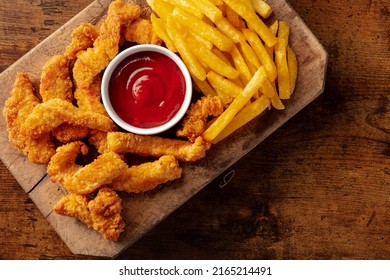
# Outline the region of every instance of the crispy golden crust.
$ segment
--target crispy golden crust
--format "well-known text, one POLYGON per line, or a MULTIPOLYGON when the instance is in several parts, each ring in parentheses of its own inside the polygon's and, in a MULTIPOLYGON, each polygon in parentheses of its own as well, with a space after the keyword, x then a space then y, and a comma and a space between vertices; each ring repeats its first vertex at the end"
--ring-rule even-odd
POLYGON ((150 44, 161 45, 162 42, 156 35, 153 31, 153 27, 149 21, 145 19, 141 18, 138 18, 133 21, 126 27, 124 35, 126 40, 130 42, 134 42, 138 44, 150 44))
POLYGON ((181 137, 185 137, 194 142, 196 138, 202 135, 206 128, 207 119, 211 116, 216 117, 222 114, 223 110, 224 110, 223 103, 220 98, 215 96, 216 97, 203 97, 196 102, 197 103, 192 104, 186 115, 180 128, 176 133, 176 136, 181 137))
POLYGON ((122 218, 121 213, 122 207, 121 203, 122 201, 115 191, 107 187, 102 187, 99 191, 95 199, 91 200, 88 204, 88 207, 90 211, 93 223, 93 228, 102 234, 105 239, 112 240, 116 241, 120 234, 124 230, 125 224, 122 218))
POLYGON ((184 140, 164 138, 156 136, 152 136, 136 135, 131 133, 113 132, 109 132, 107 135, 107 146, 108 150, 118 153, 133 153, 145 156, 149 156, 160 157, 164 155, 172 155, 180 161, 189 162, 195 161, 205 157, 206 151, 210 148, 210 144, 199 137, 195 139, 194 143, 184 140))
POLYGON ((36 138, 33 138, 29 135, 22 132, 22 127, 28 117, 33 110, 39 103, 39 99, 35 96, 33 86, 27 74, 23 73, 17 73, 15 83, 10 97, 6 100, 4 109, 3 110, 3 114, 5 118, 9 135, 9 140, 17 150, 21 151, 25 155, 26 155, 31 162, 39 164, 46 164, 55 153, 55 147, 50 132, 43 133, 36 138))
POLYGON ((109 186, 115 190, 128 192, 129 193, 134 193, 145 192, 153 189, 159 185, 176 179, 180 178, 182 173, 182 169, 179 164, 175 157, 170 155, 166 155, 161 157, 157 160, 153 162, 149 162, 139 165, 133 166, 129 168, 122 174, 112 182, 109 186))
POLYGON ((73 31, 71 36, 72 40, 70 44, 66 48, 65 55, 68 60, 75 60, 79 52, 85 50, 93 45, 94 42, 99 35, 99 29, 94 25, 90 23, 83 23, 73 31))
POLYGON ((55 206, 53 210, 58 214, 64 215, 76 218, 85 224, 90 228, 97 230, 105 239, 116 241, 120 234, 124 230, 125 224, 121 216, 122 204, 121 206, 122 199, 111 189, 103 186, 98 192, 95 198, 91 200, 85 195, 71 193, 61 199, 55 206))
POLYGON ((72 102, 73 98, 72 87, 73 89, 73 84, 70 77, 69 68, 69 63, 66 57, 62 55, 55 55, 50 59, 46 62, 42 69, 40 87, 40 93, 43 102, 47 101, 54 98, 60 98, 72 102))
POLYGON ((111 182, 127 169, 127 165, 115 152, 108 152, 97 157, 92 163, 82 166, 75 163, 77 156, 81 153, 85 155, 88 151, 88 147, 82 142, 78 141, 67 144, 57 148, 56 154, 53 156, 48 165, 47 171, 54 182, 59 182, 68 190, 74 193, 83 194, 88 194, 93 192, 103 185, 105 185, 111 182))
POLYGON ((73 125, 78 125, 102 131, 112 131, 115 127, 113 121, 108 117, 95 112, 85 111, 74 106, 70 103, 61 99, 56 98, 37 105, 28 116, 20 129, 27 135, 31 135, 32 138, 37 138, 44 134, 48 133, 62 124, 67 123, 73 125))

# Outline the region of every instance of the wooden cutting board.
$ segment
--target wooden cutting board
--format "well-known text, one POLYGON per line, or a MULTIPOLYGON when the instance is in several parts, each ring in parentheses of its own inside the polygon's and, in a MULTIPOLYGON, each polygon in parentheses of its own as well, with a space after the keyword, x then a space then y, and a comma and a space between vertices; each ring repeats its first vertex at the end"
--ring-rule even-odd
MULTIPOLYGON (((285 102, 286 109, 282 111, 272 110, 256 119, 223 141, 211 148, 205 159, 189 164, 183 164, 183 178, 148 193, 133 195, 123 194, 123 208, 122 215, 126 223, 126 228, 117 242, 104 240, 98 233, 93 230, 88 229, 74 218, 65 217, 52 212, 53 205, 67 192, 60 186, 51 182, 49 177, 46 173, 46 166, 32 164, 22 155, 16 151, 9 142, 4 117, 0 118, 1 133, 0 138, 0 158, 17 180, 21 186, 29 195, 39 209, 68 246, 76 254, 101 256, 113 258, 136 241, 225 170, 237 161, 317 97, 323 92, 327 60, 327 54, 315 37, 292 8, 283 0, 269 0, 268 3, 273 7, 273 18, 288 22, 291 28, 291 35, 290 44, 296 53, 299 65, 299 73, 295 91, 291 99, 285 102)), ((11 66, 0 75, 0 82, 2 86, 0 94, 0 105, 3 106, 11 91, 15 78, 16 72, 21 71, 27 72, 37 87, 41 69, 46 61, 53 55, 62 53, 69 42, 71 32, 82 22, 98 23, 105 15, 111 1, 105 0, 97 0, 11 66)), ((148 15, 150 11, 144 1, 132 1, 141 5, 144 9, 144 14, 148 15)))

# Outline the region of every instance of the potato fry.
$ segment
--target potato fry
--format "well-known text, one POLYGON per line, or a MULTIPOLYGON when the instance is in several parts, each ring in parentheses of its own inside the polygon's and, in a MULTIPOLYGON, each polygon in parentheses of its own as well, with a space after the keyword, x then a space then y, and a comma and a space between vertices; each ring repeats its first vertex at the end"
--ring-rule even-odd
POLYGON ((235 11, 225 4, 223 5, 224 9, 226 18, 235 28, 240 28, 241 26, 241 19, 240 17, 235 11))
POLYGON ((283 39, 286 43, 288 46, 289 38, 289 27, 287 23, 283 21, 280 21, 278 26, 278 30, 277 37, 283 39))
POLYGON ((264 23, 257 15, 252 8, 252 9, 246 4, 240 0, 223 0, 224 2, 239 14, 242 18, 246 20, 247 24, 255 30, 268 47, 272 47, 276 44, 277 40, 274 34, 271 33, 269 29, 264 23))
POLYGON ((214 22, 219 30, 229 38, 235 43, 238 43, 246 40, 245 36, 237 29, 225 18, 220 18, 214 22))
POLYGON ((227 95, 234 98, 241 94, 243 88, 235 84, 235 83, 212 71, 211 71, 207 73, 207 80, 209 81, 213 88, 219 91, 223 92, 227 95))
POLYGON ((191 51, 189 47, 181 36, 181 31, 176 25, 172 16, 170 15, 167 19, 167 30, 168 34, 174 43, 174 44, 181 56, 187 67, 189 71, 192 75, 200 80, 206 80, 206 72, 198 60, 195 56, 191 51))
POLYGON ((260 67, 261 65, 261 63, 258 57, 254 51, 248 43, 244 41, 241 41, 239 45, 241 52, 244 58, 247 62, 247 64, 249 63, 254 65, 256 68, 256 69, 260 67))
POLYGON ((202 61, 207 67, 216 72, 228 78, 234 79, 239 76, 239 72, 230 65, 226 63, 216 55, 210 50, 206 48, 203 44, 199 44, 193 37, 188 36, 187 41, 189 45, 197 45, 197 47, 192 49, 193 53, 195 54, 199 61, 202 61))
POLYGON ((172 13, 174 8, 171 4, 161 0, 148 0, 148 4, 152 7, 153 11, 161 18, 165 20, 166 20, 168 16, 172 13))
POLYGON ((173 42, 169 36, 166 30, 166 21, 165 21, 161 18, 157 18, 153 13, 151 16, 151 20, 153 27, 153 29, 155 33, 160 39, 164 41, 167 48, 174 52, 177 52, 177 50, 173 42))
POLYGON ((213 22, 215 22, 223 17, 222 12, 221 10, 217 8, 215 4, 214 4, 208 0, 190 0, 191 4, 203 14, 207 17, 213 22))
POLYGON ((264 18, 268 18, 272 13, 272 9, 270 5, 264 1, 262 0, 251 0, 252 5, 255 10, 258 14, 264 18))
POLYGON ((287 61, 289 70, 290 78, 290 94, 294 93, 297 78, 298 74, 298 62, 296 56, 294 52, 290 46, 288 46, 287 51, 287 61))
POLYGON ((251 80, 252 76, 252 75, 245 61, 240 52, 236 46, 234 46, 231 52, 231 54, 235 67, 239 72, 240 73, 239 76, 241 80, 245 85, 251 80))
POLYGON ((273 60, 269 55, 265 47, 256 33, 248 29, 244 29, 243 32, 246 37, 247 38, 250 45, 259 58, 261 63, 265 68, 267 72, 269 78, 271 82, 275 80, 277 76, 277 71, 276 66, 273 60))
POLYGON ((270 99, 264 96, 262 96, 251 103, 240 111, 212 142, 213 145, 224 139, 230 135, 235 131, 249 122, 258 116, 268 108, 270 104, 270 99))
POLYGON ((213 43, 216 47, 223 51, 228 51, 233 47, 233 42, 220 31, 216 28, 211 26, 198 18, 197 18, 185 11, 181 9, 176 7, 172 14, 177 22, 208 40, 213 43))
POLYGON ((205 140, 210 142, 214 140, 217 136, 229 123, 234 117, 244 106, 250 99, 253 95, 257 93, 260 87, 264 82, 267 77, 264 67, 262 65, 258 70, 253 77, 246 86, 240 95, 236 97, 226 110, 209 126, 202 136, 205 140))
POLYGON ((193 77, 193 79, 195 84, 202 93, 206 96, 217 96, 217 94, 215 91, 208 82, 207 80, 200 80, 195 77, 193 77))
POLYGON ((287 51, 286 53, 287 46, 285 40, 281 38, 280 37, 278 42, 275 46, 275 58, 278 74, 278 86, 279 98, 282 99, 289 99, 290 97, 290 83, 289 72, 287 62, 287 51))
POLYGON ((197 7, 193 5, 193 1, 189 0, 161 0, 163 1, 167 3, 168 3, 174 7, 178 7, 188 12, 198 18, 201 19, 203 18, 203 14, 197 7))

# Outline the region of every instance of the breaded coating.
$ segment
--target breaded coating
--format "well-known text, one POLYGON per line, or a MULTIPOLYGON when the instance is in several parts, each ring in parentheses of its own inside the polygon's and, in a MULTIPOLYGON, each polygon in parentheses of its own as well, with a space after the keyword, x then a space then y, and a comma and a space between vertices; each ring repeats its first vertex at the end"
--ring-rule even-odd
POLYGON ((162 42, 153 31, 153 27, 150 21, 147 20, 142 18, 137 18, 137 19, 133 21, 129 24, 126 27, 124 35, 125 36, 125 40, 130 42, 134 42, 138 44, 150 44, 161 45, 162 42))
POLYGON ((136 165, 129 168, 122 174, 111 183, 108 186, 118 191, 124 191, 130 193, 134 193, 145 192, 153 189, 159 185, 176 179, 180 178, 182 173, 182 169, 177 161, 174 156, 170 155, 161 156, 158 160, 151 162, 147 162, 140 165, 136 165))
POLYGON ((103 115, 108 116, 108 114, 105 109, 101 101, 101 85, 102 77, 99 73, 93 80, 89 87, 81 88, 77 88, 75 92, 78 107, 86 111, 93 111, 99 113, 103 115))
POLYGON ((211 116, 216 117, 222 114, 224 110, 223 102, 220 98, 216 96, 212 97, 208 97, 204 96, 191 106, 187 112, 185 117, 180 128, 176 133, 176 136, 181 137, 186 137, 191 141, 195 141, 195 139, 203 134, 206 128, 207 119, 211 116))
POLYGON ((96 148, 99 153, 103 153, 107 151, 107 132, 104 132, 96 130, 91 130, 89 134, 88 142, 96 148))
POLYGON ((47 101, 54 98, 60 98, 67 101, 72 102, 73 98, 73 91, 72 93, 73 84, 70 77, 69 67, 69 63, 66 57, 62 55, 55 55, 46 62, 42 69, 41 77, 40 81, 40 93, 43 102, 47 101))
POLYGON ((109 132, 107 135, 107 146, 108 150, 121 154, 122 153, 133 153, 144 156, 149 156, 160 157, 164 155, 172 155, 180 161, 189 162, 196 161, 206 156, 206 151, 210 148, 210 143, 204 141, 202 137, 199 137, 195 139, 194 143, 184 140, 165 138, 157 136, 136 135, 131 133, 115 132, 109 132))
POLYGON ((107 187, 102 187, 98 192, 96 198, 92 200, 88 203, 88 207, 90 211, 94 229, 101 233, 104 238, 108 240, 112 240, 116 241, 119 237, 120 233, 124 231, 125 224, 122 218, 121 214, 122 208, 121 199, 115 191, 107 187))
POLYGON ((22 126, 21 131, 34 138, 37 138, 44 134, 48 133, 59 126, 64 123, 83 126, 93 129, 96 129, 102 131, 109 131, 113 130, 115 126, 112 120, 108 117, 95 112, 85 111, 72 105, 71 103, 61 99, 55 98, 43 103, 37 104, 22 126))
POLYGON ((99 28, 94 25, 90 23, 83 23, 73 31, 71 36, 72 40, 70 44, 66 47, 65 55, 68 60, 75 60, 79 52, 85 50, 93 45, 94 42, 99 35, 99 28))
POLYGON ((52 178, 52 181, 61 183, 66 189, 74 193, 83 194, 92 193, 100 187, 111 182, 127 169, 127 164, 123 161, 119 155, 113 152, 109 152, 99 155, 92 163, 82 166, 75 163, 77 157, 80 153, 85 155, 88 151, 88 147, 82 142, 76 141, 57 148, 56 153, 51 159, 48 165, 47 172, 52 178))
POLYGON ((98 75, 118 53, 121 36, 121 29, 123 25, 139 17, 141 13, 141 8, 137 5, 129 3, 126 3, 120 0, 116 0, 110 4, 106 20, 100 25, 100 33, 94 42, 92 47, 83 52, 79 53, 78 58, 75 63, 73 71, 74 78, 77 88, 84 88, 89 87, 96 75, 98 75))
POLYGON ((53 128, 52 132, 55 138, 62 143, 68 143, 79 140, 83 139, 87 136, 89 132, 89 128, 86 126, 78 125, 74 125, 67 123, 63 123, 58 126, 59 127, 53 128))
POLYGON ((30 135, 22 132, 22 127, 26 120, 33 110, 39 103, 39 99, 35 96, 33 86, 27 74, 21 72, 16 74, 15 84, 10 96, 6 101, 3 111, 7 126, 7 130, 9 134, 9 140, 17 150, 21 151, 31 162, 39 164, 46 164, 55 153, 55 148, 50 131, 41 134, 37 137, 33 139, 30 135))
POLYGON ((53 209, 57 214, 65 215, 76 218, 87 225, 88 227, 92 227, 93 224, 92 219, 90 212, 88 208, 88 204, 89 200, 88 195, 82 195, 73 193, 69 193, 69 194, 65 196, 57 202, 53 209))
POLYGON ((99 232, 105 239, 116 241, 120 234, 124 230, 125 224, 121 216, 122 205, 121 204, 122 201, 115 191, 106 187, 99 188, 99 190, 95 198, 91 200, 89 199, 88 195, 84 195, 72 193, 68 194, 59 201, 58 201, 53 210, 58 214, 64 215, 76 218, 85 224, 90 228, 92 228, 99 232))

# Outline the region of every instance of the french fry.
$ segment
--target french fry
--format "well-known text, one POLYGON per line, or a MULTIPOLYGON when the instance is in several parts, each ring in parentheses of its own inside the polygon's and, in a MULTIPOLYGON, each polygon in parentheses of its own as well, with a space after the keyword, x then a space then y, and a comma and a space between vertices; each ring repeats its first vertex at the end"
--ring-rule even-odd
POLYGON ((246 40, 245 36, 238 30, 225 18, 220 18, 222 19, 219 19, 214 22, 218 29, 235 43, 238 43, 246 40))
POLYGON ((151 20, 153 27, 153 29, 156 34, 160 39, 164 41, 168 49, 174 52, 177 52, 177 50, 173 42, 169 36, 166 29, 166 21, 165 21, 161 18, 157 18, 153 13, 151 16, 151 20))
POLYGON ((239 0, 223 0, 224 2, 239 14, 242 18, 246 20, 247 24, 255 30, 268 47, 271 47, 275 45, 277 41, 276 37, 271 33, 269 29, 259 17, 258 17, 253 8, 251 9, 246 3, 239 0))
POLYGON ((289 36, 289 28, 287 22, 279 21, 278 38, 278 43, 274 46, 275 54, 275 60, 277 68, 278 74, 278 90, 280 99, 290 99, 290 76, 288 67, 287 62, 287 48, 289 36))
POLYGON ((215 139, 220 132, 225 128, 238 112, 239 112, 255 93, 257 93, 260 87, 264 82, 267 77, 266 73, 263 66, 258 69, 258 70, 253 77, 245 87, 240 95, 236 97, 226 110, 210 125, 202 135, 205 140, 211 142, 215 139))
POLYGON ((196 48, 192 48, 192 52, 195 54, 199 61, 202 61, 207 67, 216 72, 228 78, 234 79, 239 76, 239 72, 230 65, 226 63, 216 55, 210 50, 206 48, 203 44, 199 44, 193 37, 188 36, 187 41, 189 45, 194 45, 198 44, 196 48))
POLYGON ((215 22, 223 17, 222 12, 221 10, 216 7, 213 3, 208 0, 190 0, 191 4, 203 14, 207 17, 213 22, 215 22))
POLYGON ((213 88, 210 85, 207 80, 200 80, 195 77, 193 77, 195 84, 202 93, 206 96, 216 96, 217 94, 213 88))
POLYGON ((224 7, 226 19, 236 28, 240 28, 241 26, 241 19, 239 15, 233 10, 228 6, 225 4, 222 6, 224 7))
POLYGON ((167 31, 176 48, 180 54, 187 67, 189 71, 192 75, 200 80, 206 80, 206 72, 195 56, 191 51, 189 47, 181 36, 181 30, 177 27, 175 22, 171 15, 167 19, 167 31))
POLYGON ((256 69, 260 67, 261 65, 261 63, 259 59, 251 46, 249 46, 247 42, 243 41, 241 42, 240 42, 239 46, 241 50, 241 52, 245 60, 249 63, 253 64, 256 68, 256 69))
POLYGON ((204 18, 203 17, 203 14, 198 8, 194 6, 192 1, 190 0, 161 0, 163 1, 167 3, 168 3, 174 7, 178 7, 186 11, 196 17, 200 19, 204 18))
POLYGON ((176 7, 172 14, 177 22, 208 40, 213 43, 216 47, 223 51, 228 51, 233 47, 233 42, 216 28, 211 26, 198 18, 197 18, 185 11, 180 8, 176 7))
POLYGON ((213 49, 213 44, 209 41, 200 36, 196 33, 191 30, 187 30, 184 35, 184 38, 189 38, 187 37, 191 36, 198 41, 198 43, 202 44, 205 47, 210 50, 213 49))
POLYGON ((241 94, 243 88, 235 84, 235 83, 212 71, 211 71, 207 73, 207 79, 213 88, 217 90, 218 91, 222 92, 229 96, 234 98, 241 94))
POLYGON ((231 54, 235 67, 239 72, 240 73, 239 76, 241 80, 245 85, 251 80, 252 76, 252 75, 245 61, 240 52, 236 46, 234 46, 231 52, 231 54))
POLYGON ((267 72, 269 78, 271 82, 275 80, 278 74, 276 66, 273 60, 269 55, 265 47, 256 33, 248 29, 244 29, 243 32, 248 41, 250 45, 253 49, 259 59, 261 63, 265 68, 267 72))
POLYGON ((290 46, 288 46, 287 51, 287 61, 289 70, 290 78, 290 94, 294 93, 297 78, 298 74, 298 62, 296 56, 294 52, 290 46))
POLYGON ((264 1, 262 0, 251 0, 251 2, 255 10, 258 14, 264 18, 268 18, 272 13, 272 9, 270 5, 264 1))
POLYGON ((285 107, 281 100, 280 99, 278 95, 279 94, 276 94, 270 98, 272 106, 276 109, 278 110, 282 110, 286 108, 285 107))
POLYGON ((211 143, 215 144, 224 139, 230 135, 235 131, 249 122, 258 116, 268 108, 270 104, 270 99, 264 96, 261 96, 253 102, 248 105, 239 112, 229 123, 214 139, 211 143))
POLYGON ((150 5, 155 13, 161 18, 165 20, 166 20, 169 15, 173 12, 174 7, 170 4, 164 1, 160 0, 148 0, 148 4, 150 2, 149 6, 150 5))

